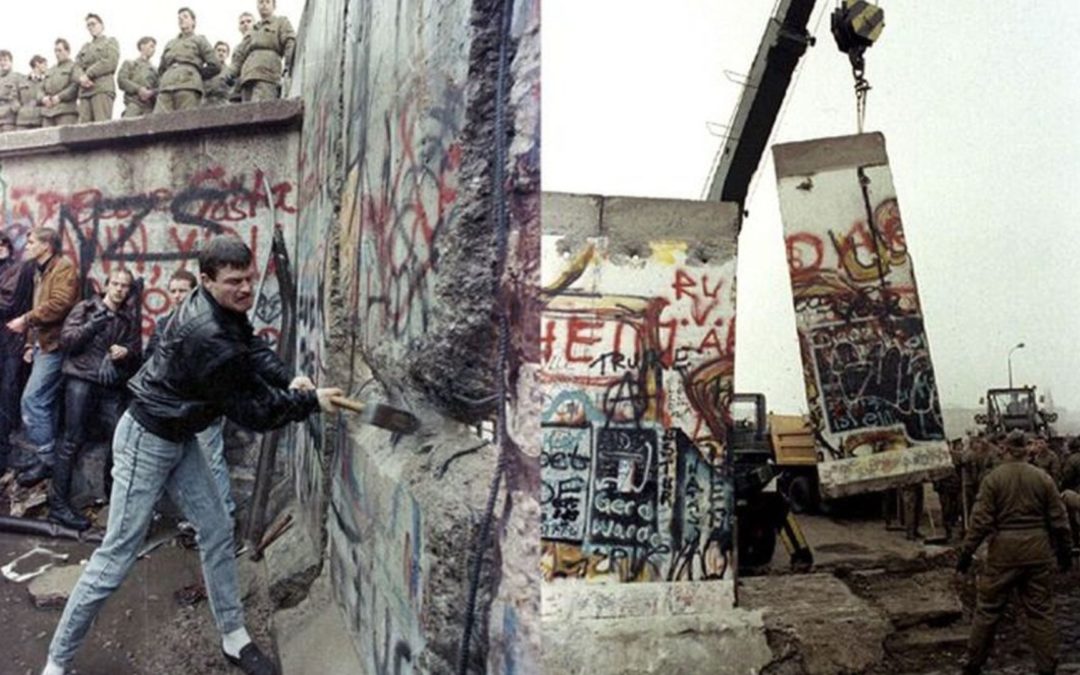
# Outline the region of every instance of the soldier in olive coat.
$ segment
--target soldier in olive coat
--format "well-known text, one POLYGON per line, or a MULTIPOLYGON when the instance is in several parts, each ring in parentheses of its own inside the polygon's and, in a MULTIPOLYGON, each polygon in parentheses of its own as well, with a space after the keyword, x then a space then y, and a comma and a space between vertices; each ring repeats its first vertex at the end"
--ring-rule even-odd
POLYGON ((287 76, 292 64, 296 40, 295 32, 287 18, 274 16, 275 0, 257 0, 257 7, 261 20, 255 24, 238 49, 240 68, 239 79, 243 101, 261 101, 279 98, 283 76, 287 76))
POLYGON ((980 486, 969 528, 958 557, 957 571, 964 574, 969 570, 976 550, 984 539, 989 538, 987 565, 977 585, 977 606, 973 619, 964 674, 979 673, 989 656, 995 631, 1013 590, 1027 616, 1028 637, 1039 673, 1054 673, 1057 663, 1058 641, 1053 604, 1054 560, 1065 571, 1071 566, 1070 531, 1065 509, 1055 484, 1047 473, 1027 463, 1027 450, 1023 432, 1013 431, 1007 439, 1007 455, 1002 463, 988 474, 980 486))
POLYGON ((228 104, 231 91, 229 80, 229 68, 225 66, 228 61, 231 48, 226 42, 219 41, 214 44, 215 52, 222 66, 222 71, 204 82, 204 89, 203 106, 210 106, 228 104))
POLYGON ((31 73, 19 83, 18 88, 20 107, 17 113, 16 124, 17 129, 27 129, 38 128, 42 126, 41 99, 44 94, 43 88, 47 67, 47 61, 43 56, 35 55, 30 62, 31 73))
POLYGON ((90 12, 85 19, 87 28, 92 39, 81 48, 76 58, 76 67, 75 76, 79 83, 79 124, 110 120, 116 93, 114 78, 119 61, 119 45, 115 38, 107 37, 103 34, 104 26, 100 17, 90 12))
POLYGON ((254 15, 250 12, 242 12, 238 18, 238 29, 242 37, 240 43, 233 49, 228 67, 223 66, 227 71, 227 77, 231 85, 229 97, 229 102, 234 103, 242 102, 242 96, 239 83, 239 78, 242 64, 241 57, 247 52, 250 41, 251 29, 254 23, 254 15))
POLYGON ((1062 477, 1060 486, 1062 490, 1080 491, 1080 436, 1075 436, 1069 440, 1067 447, 1069 452, 1063 464, 1062 477))
POLYGON ((0 50, 0 132, 6 132, 15 130, 17 113, 20 106, 18 94, 18 84, 23 77, 12 70, 13 56, 8 50, 0 50))
POLYGON ((42 107, 42 124, 46 127, 73 124, 78 120, 77 102, 79 83, 75 75, 75 64, 70 55, 70 45, 64 38, 58 38, 54 46, 57 63, 47 73, 42 87, 43 95, 41 99, 42 107))
POLYGON ((1050 448, 1046 440, 1042 438, 1035 438, 1029 445, 1029 460, 1032 464, 1048 473, 1054 481, 1056 485, 1060 486, 1062 475, 1060 458, 1055 451, 1050 448))
POLYGON ((160 81, 159 92, 154 112, 158 113, 199 107, 204 92, 203 81, 216 75, 222 69, 217 56, 205 37, 194 33, 196 22, 195 13, 185 6, 178 11, 178 22, 181 33, 166 45, 159 67, 160 81))
POLYGON ((136 59, 125 61, 118 72, 117 80, 120 88, 125 94, 124 99, 125 109, 121 117, 130 118, 146 115, 152 112, 159 84, 159 74, 150 61, 156 49, 156 40, 151 37, 143 37, 138 41, 137 46, 140 56, 136 59))

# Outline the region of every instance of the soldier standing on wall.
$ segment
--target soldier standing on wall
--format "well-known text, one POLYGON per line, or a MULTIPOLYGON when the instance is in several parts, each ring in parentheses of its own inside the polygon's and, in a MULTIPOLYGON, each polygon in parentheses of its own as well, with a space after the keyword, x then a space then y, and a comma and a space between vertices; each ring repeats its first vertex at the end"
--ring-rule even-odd
POLYGON ((79 81, 79 123, 86 123, 110 120, 116 93, 114 78, 119 61, 119 45, 115 38, 107 37, 103 34, 104 26, 100 16, 91 12, 85 17, 86 25, 92 39, 81 48, 76 58, 75 78, 79 81))
POLYGON ((70 57, 70 45, 64 38, 58 38, 53 46, 57 62, 47 73, 42 87, 43 95, 41 99, 42 107, 42 122, 45 127, 66 125, 76 123, 78 119, 76 100, 78 96, 79 83, 75 75, 75 64, 70 57))
POLYGON ((222 71, 204 82, 205 94, 203 100, 203 106, 223 105, 228 103, 231 90, 229 82, 229 68, 224 65, 228 62, 231 49, 227 42, 219 41, 214 44, 214 50, 222 66, 222 71))
POLYGON ((12 131, 16 129, 16 118, 20 105, 18 93, 18 86, 22 76, 12 71, 13 58, 11 53, 6 50, 0 50, 0 133, 12 131))
POLYGON ((237 51, 240 65, 240 87, 243 102, 272 100, 280 97, 282 79, 288 75, 292 65, 295 48, 295 32, 287 18, 274 16, 275 0, 257 0, 257 7, 261 20, 253 26, 250 32, 237 51))
POLYGON ((964 674, 980 673, 989 656, 996 628, 1014 589, 1026 614, 1028 635, 1039 673, 1054 673, 1057 665, 1058 637, 1054 622, 1053 593, 1054 559, 1063 570, 1071 568, 1070 534, 1064 506, 1053 482, 1047 473, 1027 463, 1027 451, 1023 431, 1013 431, 1007 439, 1007 455, 1002 463, 988 474, 980 486, 968 531, 959 553, 957 571, 964 574, 970 569, 975 552, 983 540, 990 538, 986 568, 977 585, 977 605, 973 619, 964 674))
POLYGON ((229 96, 229 102, 238 103, 242 101, 242 97, 238 80, 241 67, 240 56, 246 53, 250 39, 250 34, 254 21, 254 15, 249 12, 243 12, 238 19, 238 28, 242 37, 241 41, 232 51, 230 62, 228 66, 228 78, 231 88, 229 96))
POLYGON ((222 69, 216 54, 204 36, 195 34, 196 21, 195 12, 186 6, 178 11, 179 36, 169 41, 164 50, 159 67, 160 87, 154 112, 158 113, 190 109, 199 107, 204 92, 203 81, 214 76, 222 69))
POLYGON ((150 61, 156 49, 156 40, 148 36, 140 39, 136 45, 140 55, 136 59, 125 61, 119 71, 117 79, 120 88, 124 93, 125 110, 122 115, 123 119, 148 115, 153 109, 159 83, 158 73, 150 61))
POLYGON ((41 99, 44 94, 43 88, 47 66, 46 58, 36 54, 30 61, 30 74, 18 83, 18 91, 20 106, 16 119, 16 125, 18 129, 27 129, 38 128, 42 126, 41 99))

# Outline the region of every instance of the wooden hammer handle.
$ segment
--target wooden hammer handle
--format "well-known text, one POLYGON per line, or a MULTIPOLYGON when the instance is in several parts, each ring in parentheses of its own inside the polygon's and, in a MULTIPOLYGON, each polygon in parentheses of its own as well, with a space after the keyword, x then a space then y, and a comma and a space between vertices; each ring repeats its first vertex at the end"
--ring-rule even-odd
POLYGON ((334 405, 357 413, 361 413, 365 412, 365 405, 352 399, 341 396, 333 396, 330 400, 334 405))

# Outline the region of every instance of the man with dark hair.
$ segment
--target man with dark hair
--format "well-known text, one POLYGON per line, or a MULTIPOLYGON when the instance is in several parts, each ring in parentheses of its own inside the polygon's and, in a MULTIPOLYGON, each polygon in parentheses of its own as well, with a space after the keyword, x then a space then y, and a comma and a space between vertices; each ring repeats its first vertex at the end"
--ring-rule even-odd
POLYGON ((119 45, 116 39, 104 36, 104 23, 97 14, 89 13, 85 18, 87 29, 92 39, 81 48, 76 58, 76 69, 74 74, 79 83, 79 123, 86 123, 110 120, 116 93, 114 78, 119 62, 119 45))
POLYGON ((47 69, 47 62, 45 58, 39 55, 34 55, 30 62, 30 73, 18 83, 18 93, 20 106, 16 118, 16 128, 21 129, 39 128, 42 124, 41 107, 41 99, 44 94, 43 87, 47 69))
POLYGON ((22 76, 12 71, 13 59, 11 53, 6 50, 0 50, 0 133, 16 130, 16 118, 20 105, 18 94, 18 86, 22 76))
MULTIPOLYGON (((94 419, 112 433, 121 415, 125 401, 125 384, 141 362, 141 334, 136 307, 139 299, 131 293, 134 279, 130 271, 118 267, 109 273, 105 293, 77 303, 65 321, 59 338, 64 355, 62 370, 65 377, 65 418, 64 431, 54 464, 48 500, 50 520, 79 531, 90 528, 90 521, 72 509, 69 498, 70 481, 77 454, 86 438, 89 424, 94 419)), ((106 467, 106 475, 111 467, 111 460, 106 467)))
POLYGON ((227 65, 231 50, 229 45, 223 41, 219 41, 214 44, 214 50, 222 66, 221 72, 204 82, 205 95, 203 101, 203 106, 210 106, 228 104, 231 90, 229 79, 230 74, 227 65))
POLYGON ((977 605, 973 619, 964 674, 980 673, 989 656, 996 628, 1014 591, 1027 617, 1027 633, 1039 674, 1055 673, 1057 663, 1058 641, 1053 604, 1054 560, 1066 572, 1071 566, 1071 535, 1065 509, 1054 482, 1046 472, 1027 463, 1027 444, 1023 431, 1013 431, 1007 436, 1005 460, 987 475, 980 486, 967 533, 958 555, 957 572, 968 573, 976 550, 984 539, 989 539, 986 568, 977 586, 977 605))
POLYGON ((240 66, 239 79, 243 102, 272 100, 281 97, 281 81, 288 73, 292 66, 296 40, 296 34, 287 18, 274 15, 276 0, 257 0, 257 7, 261 20, 252 27, 248 37, 238 49, 240 66))
POLYGON ((75 75, 75 64, 70 57, 70 45, 64 38, 58 38, 54 44, 54 51, 57 61, 55 66, 48 70, 43 84, 42 109, 42 122, 45 127, 68 125, 76 123, 78 119, 78 110, 76 104, 79 88, 79 82, 75 75))
MULTIPOLYGON (((229 471, 224 455, 224 417, 220 417, 195 435, 199 446, 206 458, 229 516, 234 516, 236 505, 232 495, 229 471)), ((148 340, 146 351, 147 358, 153 355, 157 348, 160 338, 182 301, 196 288, 198 281, 192 273, 179 268, 170 277, 167 288, 168 294, 172 303, 172 309, 156 321, 155 330, 148 340)), ((283 374, 282 378, 287 380, 287 374, 283 374)))
POLYGON ((125 61, 118 72, 117 80, 120 88, 125 94, 125 109, 121 117, 128 118, 137 117, 149 114, 153 109, 159 83, 159 75, 150 61, 156 49, 156 39, 147 36, 140 39, 137 44, 139 58, 125 61))
POLYGON ((27 312, 31 307, 33 288, 33 262, 23 263, 16 259, 12 240, 6 233, 0 232, 0 476, 4 473, 8 465, 10 450, 10 434, 17 428, 19 416, 19 403, 22 390, 24 367, 23 357, 25 341, 23 335, 15 333, 2 324, 27 312))
POLYGON ((169 42, 163 52, 159 66, 160 88, 154 112, 158 113, 199 107, 204 91, 203 82, 220 72, 221 66, 216 54, 204 36, 195 34, 196 21, 195 14, 190 8, 184 7, 178 11, 178 23, 181 33, 169 42))
POLYGON ((113 440, 114 469, 109 521, 103 544, 95 551, 70 596, 51 643, 45 675, 60 675, 71 661, 102 604, 124 580, 146 535, 155 502, 165 489, 195 525, 207 592, 227 659, 248 673, 273 674, 278 670, 251 640, 245 628, 232 545, 232 524, 219 497, 209 469, 194 436, 222 414, 250 429, 263 431, 304 419, 319 410, 333 410, 331 398, 342 393, 337 389, 314 389, 309 382, 288 382, 279 360, 272 369, 256 353, 266 353, 265 344, 255 335, 246 313, 255 304, 253 255, 239 237, 219 236, 207 242, 199 257, 201 285, 184 300, 162 334, 157 349, 128 384, 134 399, 117 427, 113 440))
POLYGON ((8 329, 17 334, 28 334, 27 342, 32 348, 32 371, 21 400, 21 410, 26 439, 37 449, 37 463, 19 475, 18 482, 24 486, 34 485, 50 475, 54 457, 58 399, 61 388, 61 370, 63 355, 60 350, 60 334, 64 321, 78 299, 78 275, 74 265, 60 255, 60 239, 56 231, 49 228, 35 228, 29 235, 24 254, 36 264, 32 306, 29 311, 11 320, 6 324, 8 329))

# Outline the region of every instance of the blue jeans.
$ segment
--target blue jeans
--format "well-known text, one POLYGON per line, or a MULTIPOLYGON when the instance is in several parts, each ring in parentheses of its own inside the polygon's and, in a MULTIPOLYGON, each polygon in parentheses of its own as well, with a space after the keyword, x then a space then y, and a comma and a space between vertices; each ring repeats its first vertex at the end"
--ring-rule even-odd
POLYGON ((227 514, 231 516, 235 513, 236 505, 231 493, 231 486, 229 472, 224 455, 224 446, 223 433, 225 418, 221 417, 195 436, 208 463, 225 506, 227 514))
POLYGON ((21 402, 21 412, 25 435, 28 442, 38 448, 39 459, 51 465, 53 456, 53 446, 55 441, 60 392, 62 391, 62 375, 61 370, 63 355, 59 350, 49 353, 42 352, 36 344, 33 349, 33 360, 31 374, 24 390, 21 402))
POLYGON ((58 665, 67 666, 84 639, 96 615, 106 600, 121 584, 134 563, 151 521, 154 506, 164 489, 194 525, 210 607, 219 631, 224 634, 243 627, 244 619, 233 549, 232 521, 226 513, 211 472, 195 438, 177 444, 161 438, 142 427, 129 413, 125 413, 117 426, 113 441, 113 481, 107 530, 101 546, 93 553, 67 603, 49 648, 49 655, 58 665))

